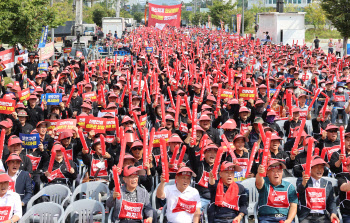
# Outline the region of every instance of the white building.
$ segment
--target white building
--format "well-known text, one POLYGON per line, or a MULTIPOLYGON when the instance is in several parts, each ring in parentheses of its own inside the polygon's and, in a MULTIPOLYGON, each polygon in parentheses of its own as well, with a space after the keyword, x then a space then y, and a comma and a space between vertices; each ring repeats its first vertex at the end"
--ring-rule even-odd
MULTIPOLYGON (((250 9, 255 5, 261 7, 276 7, 277 1, 278 0, 248 0, 248 9, 250 9)), ((286 6, 288 4, 292 4, 298 7, 305 7, 309 4, 313 2, 313 0, 284 0, 284 6, 286 6)))

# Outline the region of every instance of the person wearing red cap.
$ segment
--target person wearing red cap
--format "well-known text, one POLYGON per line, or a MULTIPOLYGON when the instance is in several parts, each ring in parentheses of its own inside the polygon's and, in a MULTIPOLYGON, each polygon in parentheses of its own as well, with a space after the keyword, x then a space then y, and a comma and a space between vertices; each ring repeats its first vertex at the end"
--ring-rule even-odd
POLYGON ((208 188, 209 174, 213 167, 218 148, 214 143, 208 143, 202 148, 204 156, 203 160, 200 155, 196 156, 196 152, 193 147, 188 147, 189 161, 190 165, 196 175, 195 179, 194 179, 196 183, 195 187, 198 191, 200 195, 201 201, 202 209, 207 206, 210 202, 210 192, 208 188))
POLYGON ((19 194, 10 190, 9 189, 9 183, 13 180, 5 172, 1 171, 0 172, 0 219, 1 219, 3 223, 7 223, 18 222, 22 216, 22 206, 21 199, 19 194))
POLYGON ((211 120, 208 115, 206 115, 202 114, 199 120, 199 125, 210 138, 215 144, 220 145, 220 134, 218 130, 218 129, 212 127, 211 124, 211 120))
MULTIPOLYGON (((196 141, 194 146, 193 147, 197 157, 198 155, 199 157, 199 153, 201 149, 200 146, 200 142, 205 133, 203 129, 199 126, 197 124, 196 135, 196 141)), ((188 148, 190 145, 193 139, 192 138, 192 129, 190 129, 188 134, 187 135, 186 140, 185 138, 184 142, 188 148)), ((211 139, 207 139, 210 140, 212 143, 211 139)))
POLYGON ((310 176, 303 174, 303 177, 298 179, 297 184, 297 191, 299 195, 298 214, 299 221, 302 223, 321 222, 330 223, 335 221, 339 222, 337 215, 337 209, 332 183, 329 181, 322 178, 324 172, 324 168, 326 165, 329 169, 329 166, 321 157, 317 156, 313 156, 311 162, 311 169, 310 176))
POLYGON ((344 92, 344 87, 345 83, 343 82, 338 82, 336 86, 336 91, 329 100, 333 102, 332 114, 331 119, 333 124, 337 124, 336 123, 337 120, 339 124, 346 124, 348 123, 348 119, 347 114, 349 113, 349 109, 345 109, 346 103, 350 102, 349 101, 349 94, 344 92), (338 115, 341 115, 342 117, 343 118, 339 118, 338 115))
MULTIPOLYGON (((22 147, 22 142, 19 137, 15 136, 11 136, 8 141, 8 154, 4 153, 2 159, 3 163, 5 163, 10 154, 15 153, 19 155, 22 161, 20 168, 20 170, 24 170, 30 172, 28 173, 32 173, 32 164, 30 160, 25 154, 24 152, 22 153, 23 148, 22 147)), ((6 166, 5 167, 6 169, 6 166)))
POLYGON ((28 105, 27 110, 26 110, 29 117, 30 117, 29 122, 32 126, 36 126, 39 121, 43 121, 44 119, 44 113, 42 109, 38 104, 37 106, 37 98, 32 97, 27 101, 29 102, 28 105))
POLYGON ((147 190, 139 186, 139 175, 140 169, 136 167, 132 166, 125 166, 123 170, 123 178, 124 184, 120 185, 121 193, 113 191, 113 194, 107 200, 106 205, 110 208, 114 207, 114 210, 112 214, 112 222, 131 223, 137 223, 141 222, 150 223, 154 222, 154 223, 158 220, 154 218, 154 211, 150 203, 150 196, 147 190), (120 200, 116 198, 121 197, 120 200))
MULTIPOLYGON (((332 90, 333 82, 329 81, 327 81, 325 86, 327 87, 322 91, 322 92, 327 95, 331 100, 332 96, 333 98, 334 90, 332 90)), ((317 110, 316 112, 321 110, 324 105, 326 97, 322 94, 319 94, 318 100, 317 101, 317 105, 315 102, 315 106, 319 106, 314 108, 318 109, 317 110)), ((331 106, 331 101, 330 99, 327 106, 331 106)))
POLYGON ((51 136, 48 131, 48 127, 52 124, 50 122, 46 121, 39 121, 36 125, 36 129, 35 129, 39 135, 41 143, 42 144, 44 145, 44 149, 52 150, 51 149, 53 145, 54 141, 54 140, 51 136))
POLYGON ((157 197, 162 200, 166 199, 167 208, 166 211, 167 220, 174 223, 181 222, 188 222, 199 223, 200 217, 201 202, 198 190, 190 186, 191 180, 192 177, 196 177, 196 175, 190 168, 186 167, 181 167, 177 172, 175 179, 175 184, 165 186, 165 180, 163 174, 161 177, 161 182, 158 187, 156 193, 157 197))
POLYGON ((315 146, 318 147, 320 150, 320 156, 326 160, 328 162, 330 161, 332 154, 340 149, 340 141, 338 138, 338 132, 339 128, 337 126, 330 124, 326 127, 326 128, 324 132, 322 133, 322 137, 318 140, 318 144, 315 146))
POLYGON ((258 204, 258 219, 259 223, 268 223, 272 222, 279 223, 280 221, 284 221, 284 223, 291 223, 294 219, 297 213, 297 208, 298 200, 295 188, 291 183, 282 180, 283 170, 287 168, 284 163, 280 161, 271 158, 267 165, 266 177, 262 177, 261 174, 265 173, 265 168, 263 165, 259 165, 258 172, 256 176, 256 180, 255 184, 257 188, 259 193, 258 204))
POLYGON ((17 112, 18 120, 20 122, 22 129, 21 127, 21 132, 19 133, 30 134, 30 132, 35 128, 32 125, 27 122, 28 116, 26 111, 24 110, 17 112))
POLYGON ((331 110, 327 109, 326 108, 325 117, 323 117, 322 113, 322 110, 319 111, 319 115, 315 118, 312 119, 313 135, 315 138, 315 139, 319 140, 322 136, 324 134, 325 130, 329 124, 331 124, 330 116, 331 114, 331 110), (323 121, 322 118, 324 118, 323 121))
POLYGON ((249 111, 248 107, 242 106, 240 107, 238 115, 239 115, 238 117, 234 117, 235 120, 239 129, 240 129, 240 134, 242 134, 243 135, 252 130, 252 122, 253 122, 255 118, 255 114, 254 103, 250 105, 252 106, 251 107, 249 111))
MULTIPOLYGON (((284 126, 283 127, 285 131, 285 136, 286 136, 289 138, 286 140, 290 140, 292 137, 296 128, 297 127, 301 125, 300 114, 300 109, 297 107, 295 107, 291 109, 292 111, 292 118, 289 114, 288 119, 288 120, 284 122, 284 126)), ((304 130, 307 134, 308 133, 306 125, 304 126, 304 130)))
POLYGON ((336 174, 336 179, 338 180, 339 198, 340 205, 339 205, 342 218, 342 222, 346 223, 350 222, 350 172, 350 157, 345 158, 345 165, 341 174, 336 174))
POLYGON ((242 169, 238 164, 234 164, 230 162, 224 161, 220 167, 220 174, 219 172, 220 179, 216 181, 212 172, 210 172, 209 179, 209 188, 211 196, 211 203, 208 208, 208 221, 213 222, 222 223, 241 222, 244 216, 248 214, 248 197, 245 188, 241 184, 237 184, 234 180, 235 173, 243 171, 242 169))
MULTIPOLYGON (((272 133, 271 138, 270 148, 269 149, 270 153, 269 154, 271 159, 279 160, 284 162, 287 169, 292 169, 294 166, 295 162, 295 158, 298 153, 298 152, 289 155, 289 154, 284 151, 280 147, 282 138, 279 137, 276 133, 272 133)), ((252 172, 252 173, 256 174, 258 170, 258 165, 260 165, 262 160, 263 154, 262 152, 256 154, 256 159, 258 159, 260 163, 253 163, 252 172)), ((291 175, 287 170, 285 171, 284 172, 284 176, 291 176, 291 175)))
POLYGON ((346 132, 344 138, 345 138, 344 142, 345 142, 344 148, 345 146, 345 154, 342 154, 340 149, 337 151, 333 152, 333 153, 329 162, 330 168, 330 169, 336 176, 339 174, 347 173, 348 171, 346 168, 346 166, 343 166, 343 161, 345 161, 349 156, 350 158, 350 133, 348 132, 346 132))
POLYGON ((75 165, 73 161, 71 160, 68 161, 71 167, 68 171, 66 164, 66 162, 67 162, 64 157, 64 153, 63 149, 64 149, 62 145, 57 143, 57 144, 53 146, 52 151, 55 151, 56 154, 54 158, 51 155, 50 161, 51 163, 51 159, 54 159, 53 164, 52 170, 50 173, 48 170, 49 166, 48 166, 44 169, 44 173, 41 177, 42 182, 52 184, 63 184, 68 186, 72 185, 74 180, 77 178, 77 174, 75 165))
POLYGON ((6 163, 8 168, 7 169, 7 173, 12 180, 9 184, 9 189, 19 194, 21 198, 22 204, 22 210, 24 214, 26 211, 26 205, 32 196, 33 192, 32 187, 32 179, 29 173, 30 172, 24 171, 19 169, 22 161, 19 155, 15 153, 13 153, 7 158, 6 163))
POLYGON ((306 118, 308 120, 312 119, 311 118, 311 110, 308 109, 310 108, 306 105, 307 95, 303 94, 301 94, 298 96, 298 100, 299 106, 298 106, 301 111, 300 112, 300 117, 301 119, 306 118))
POLYGON ((101 142, 99 137, 96 137, 90 149, 94 151, 94 153, 90 154, 83 147, 82 152, 82 159, 85 165, 88 167, 89 177, 98 180, 103 180, 103 181, 108 178, 108 171, 111 170, 114 163, 114 161, 113 157, 109 154, 107 144, 106 147, 106 151, 105 155, 102 155, 102 151, 101 142))
POLYGON ((81 96, 78 93, 78 89, 76 86, 75 89, 73 93, 71 98, 70 105, 69 105, 73 112, 73 113, 72 117, 74 118, 79 115, 80 115, 81 111, 81 105, 83 104, 83 100, 81 96))

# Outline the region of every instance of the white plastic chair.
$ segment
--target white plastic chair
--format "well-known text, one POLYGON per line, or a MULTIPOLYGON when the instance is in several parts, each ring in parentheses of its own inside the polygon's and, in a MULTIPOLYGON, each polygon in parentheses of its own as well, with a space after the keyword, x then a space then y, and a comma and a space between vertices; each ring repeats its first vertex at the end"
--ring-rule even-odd
POLYGON ((163 223, 164 221, 164 217, 165 219, 167 205, 165 203, 165 205, 162 210, 160 214, 159 223, 163 223))
POLYGON ((112 218, 114 207, 112 207, 109 212, 108 219, 108 223, 112 223, 112 218))
POLYGON ((33 222, 46 223, 64 223, 63 220, 64 214, 64 210, 62 206, 56 203, 50 202, 44 202, 46 203, 41 203, 31 207, 27 211, 22 217, 19 221, 19 223, 29 223, 33 222))
POLYGON ((71 223, 76 222, 77 217, 78 218, 78 222, 91 223, 95 222, 94 219, 94 215, 97 214, 99 215, 99 219, 101 219, 101 222, 105 222, 105 209, 102 203, 95 200, 89 199, 82 199, 84 200, 79 200, 74 202, 69 205, 65 211, 64 215, 64 219, 65 223, 70 215, 70 221, 71 223))
POLYGON ((286 177, 281 179, 283 180, 281 181, 285 181, 291 183, 295 188, 296 190, 296 183, 298 178, 294 177, 286 177))
POLYGON ((248 216, 254 215, 254 207, 255 205, 258 201, 259 194, 255 184, 256 179, 254 178, 249 178, 239 183, 242 185, 249 191, 248 198, 249 196, 248 216))
POLYGON ((94 182, 87 182, 79 185, 74 191, 71 197, 71 203, 73 203, 76 199, 77 195, 79 195, 79 199, 83 198, 82 197, 81 194, 85 194, 85 198, 93 199, 97 201, 101 201, 101 197, 100 195, 101 193, 105 193, 106 196, 103 197, 109 198, 110 192, 107 185, 101 182, 97 181, 92 181, 94 182))
MULTIPOLYGON (((157 211, 158 217, 161 213, 161 211, 157 209, 156 204, 156 192, 159 186, 159 184, 158 184, 152 194, 151 200, 152 208, 157 211)), ((170 181, 164 185, 166 186, 167 185, 173 185, 175 184, 175 180, 173 179, 172 180, 168 180, 170 181)))
POLYGON ((60 205, 64 206, 66 202, 68 202, 70 198, 71 192, 69 188, 67 186, 59 184, 55 184, 42 188, 44 189, 42 189, 28 201, 27 206, 27 210, 31 209, 31 206, 32 208, 34 202, 39 198, 43 196, 48 196, 50 202, 56 203, 60 205))

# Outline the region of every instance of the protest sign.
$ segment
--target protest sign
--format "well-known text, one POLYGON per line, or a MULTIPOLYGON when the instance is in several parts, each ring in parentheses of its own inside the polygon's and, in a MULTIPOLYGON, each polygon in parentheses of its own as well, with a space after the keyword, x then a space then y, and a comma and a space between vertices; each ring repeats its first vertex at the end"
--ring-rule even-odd
POLYGON ((25 149, 32 149, 37 148, 40 143, 40 140, 39 133, 33 134, 27 134, 19 133, 19 138, 21 139, 22 143, 22 147, 25 149))
POLYGON ((62 119, 64 120, 59 120, 56 125, 57 132, 63 132, 65 130, 70 129, 74 129, 76 126, 77 120, 75 119, 62 119))
POLYGON ((0 114, 12 114, 15 110, 16 101, 14 100, 0 99, 0 114))
POLYGON ((47 105, 59 105, 60 102, 62 102, 62 93, 46 93, 44 99, 43 97, 43 101, 45 100, 47 103, 47 105))
POLYGON ((245 100, 253 99, 254 101, 255 97, 255 90, 254 88, 244 87, 240 87, 239 90, 239 98, 243 98, 245 100))
POLYGON ((23 90, 18 93, 19 98, 20 102, 23 102, 24 100, 28 100, 28 99, 30 96, 30 90, 31 89, 27 88, 23 90))
POLYGON ((86 131, 90 132, 88 131, 94 130, 96 134, 97 133, 105 133, 106 129, 106 119, 104 118, 88 117, 86 118, 85 127, 86 131))
POLYGON ((159 5, 157 5, 149 3, 148 24, 148 26, 154 26, 158 23, 159 24, 168 24, 171 26, 180 27, 181 13, 181 4, 169 6, 159 5))

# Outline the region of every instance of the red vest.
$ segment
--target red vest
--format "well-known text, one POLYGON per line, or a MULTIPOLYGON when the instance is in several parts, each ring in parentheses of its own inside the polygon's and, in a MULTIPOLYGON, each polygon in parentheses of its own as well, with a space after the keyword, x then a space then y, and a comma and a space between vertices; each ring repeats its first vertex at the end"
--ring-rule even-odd
POLYGON ((122 203, 118 219, 125 219, 125 218, 142 220, 143 219, 142 212, 143 208, 143 204, 141 203, 135 203, 122 200, 122 203))
POLYGON ((266 205, 271 207, 280 208, 287 208, 290 206, 288 198, 288 191, 275 191, 271 185, 269 187, 268 200, 266 205))
POLYGON ((325 210, 326 208, 326 189, 324 188, 317 188, 307 187, 305 191, 306 203, 307 207, 312 210, 325 210))

